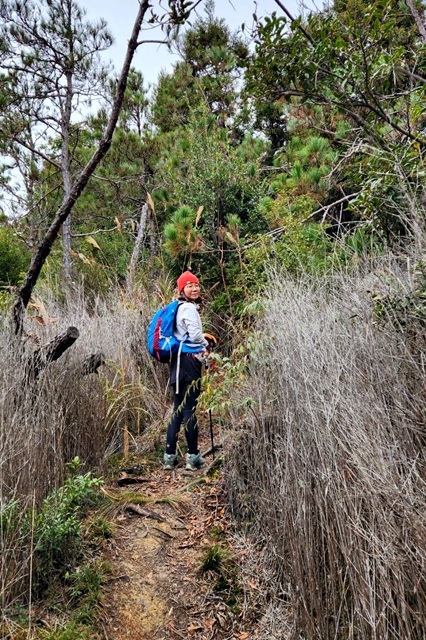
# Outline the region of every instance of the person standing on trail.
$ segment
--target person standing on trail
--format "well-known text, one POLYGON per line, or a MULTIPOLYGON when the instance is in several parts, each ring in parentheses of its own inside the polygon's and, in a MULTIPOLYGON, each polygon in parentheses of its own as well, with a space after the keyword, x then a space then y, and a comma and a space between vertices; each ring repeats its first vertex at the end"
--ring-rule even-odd
POLYGON ((199 306, 202 301, 200 294, 200 284, 198 279, 191 271, 184 271, 177 280, 178 298, 180 302, 176 315, 176 326, 174 332, 177 339, 191 346, 192 353, 180 352, 172 357, 170 369, 170 384, 174 391, 173 414, 167 427, 166 444, 166 450, 164 454, 164 470, 172 470, 177 463, 177 455, 176 451, 178 435, 183 423, 187 445, 186 466, 187 470, 195 471, 203 466, 204 462, 198 449, 198 425, 195 411, 199 396, 203 362, 209 347, 209 342, 203 334, 201 318, 199 312, 199 306))

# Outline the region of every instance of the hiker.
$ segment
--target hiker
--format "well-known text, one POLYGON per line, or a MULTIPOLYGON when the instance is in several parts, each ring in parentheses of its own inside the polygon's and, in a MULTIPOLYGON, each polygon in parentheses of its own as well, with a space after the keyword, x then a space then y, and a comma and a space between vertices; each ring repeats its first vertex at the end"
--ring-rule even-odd
POLYGON ((205 463, 198 449, 198 426, 195 412, 199 396, 203 362, 206 356, 209 346, 209 342, 203 334, 199 308, 202 301, 200 294, 200 284, 198 279, 191 271, 184 271, 177 280, 178 298, 180 302, 176 316, 175 336, 183 342, 182 351, 172 357, 170 368, 170 384, 174 390, 173 414, 167 428, 166 443, 166 450, 164 454, 164 469, 171 470, 177 463, 177 455, 176 451, 178 434, 183 423, 187 443, 186 470, 196 471, 205 463), (192 354, 184 351, 184 345, 191 346, 192 354))

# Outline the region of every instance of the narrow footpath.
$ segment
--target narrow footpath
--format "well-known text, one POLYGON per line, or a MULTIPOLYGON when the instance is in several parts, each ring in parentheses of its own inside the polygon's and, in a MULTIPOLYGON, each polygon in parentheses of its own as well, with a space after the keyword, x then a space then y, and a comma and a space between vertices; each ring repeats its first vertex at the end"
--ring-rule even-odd
POLYGON ((202 471, 192 472, 186 471, 182 460, 174 472, 165 472, 158 463, 148 474, 134 477, 125 473, 108 491, 130 495, 130 503, 116 515, 117 532, 106 553, 111 572, 103 598, 100 634, 107 640, 166 640, 182 639, 205 640, 247 640, 255 638, 251 608, 256 600, 257 583, 255 578, 242 580, 238 562, 247 550, 237 549, 226 509, 221 466, 216 454, 215 462, 210 454, 202 471), (136 495, 133 503, 130 491, 136 495))

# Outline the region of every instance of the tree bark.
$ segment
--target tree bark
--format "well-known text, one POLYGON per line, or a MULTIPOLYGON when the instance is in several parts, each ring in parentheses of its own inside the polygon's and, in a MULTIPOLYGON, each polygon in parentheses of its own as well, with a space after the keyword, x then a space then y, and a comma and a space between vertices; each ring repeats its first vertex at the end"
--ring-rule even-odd
POLYGON ((424 42, 426 42, 426 28, 424 23, 423 23, 419 13, 417 9, 414 4, 413 0, 407 0, 407 4, 409 8, 416 23, 419 33, 420 34, 423 41, 424 42))
POLYGON ((127 291, 130 292, 133 286, 134 278, 137 264, 141 250, 143 241, 144 240, 147 218, 149 211, 149 207, 147 203, 144 203, 141 210, 141 214, 140 218, 138 231, 134 247, 129 265, 127 279, 127 291))
POLYGON ((149 6, 149 0, 141 0, 137 16, 128 45, 124 63, 117 84, 117 91, 108 123, 106 129, 97 149, 74 183, 68 196, 65 197, 33 258, 24 282, 20 289, 12 311, 12 318, 15 334, 21 337, 23 330, 23 323, 25 310, 42 268, 49 254, 63 224, 70 214, 75 203, 83 191, 96 168, 110 148, 114 131, 116 127, 123 101, 131 64, 138 44, 138 37, 144 16, 149 6))

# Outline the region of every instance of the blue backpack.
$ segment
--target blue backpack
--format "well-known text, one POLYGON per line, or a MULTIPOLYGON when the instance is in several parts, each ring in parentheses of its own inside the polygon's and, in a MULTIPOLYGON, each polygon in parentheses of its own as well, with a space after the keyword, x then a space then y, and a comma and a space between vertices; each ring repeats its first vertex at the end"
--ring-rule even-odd
POLYGON ((157 310, 150 322, 147 331, 147 345, 150 355, 160 362, 165 363, 170 363, 173 355, 182 352, 196 353, 203 348, 198 345, 186 344, 185 341, 178 340, 174 334, 176 323, 176 314, 181 301, 176 300, 157 310))

